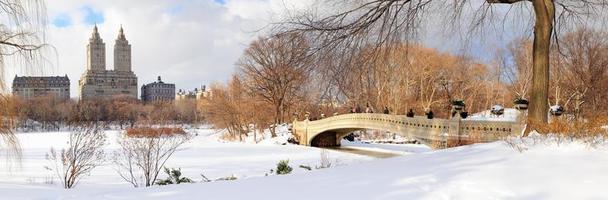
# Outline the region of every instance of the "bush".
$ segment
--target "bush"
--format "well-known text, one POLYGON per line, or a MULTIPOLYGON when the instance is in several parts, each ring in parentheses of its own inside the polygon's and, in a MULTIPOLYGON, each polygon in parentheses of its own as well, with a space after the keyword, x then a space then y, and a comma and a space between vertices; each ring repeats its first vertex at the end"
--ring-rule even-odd
POLYGON ((159 180, 157 180, 156 184, 159 185, 168 185, 173 184, 188 183, 192 183, 194 182, 190 179, 186 177, 181 177, 182 173, 181 174, 181 169, 171 169, 171 170, 165 167, 164 169, 165 173, 169 176, 165 179, 159 180))
POLYGON ((75 187, 81 178, 89 174, 94 169, 104 163, 105 159, 105 153, 103 148, 106 142, 106 136, 103 130, 106 126, 93 123, 89 124, 85 124, 75 129, 69 136, 68 147, 63 149, 60 151, 56 151, 52 147, 50 151, 46 156, 46 159, 51 162, 51 166, 45 166, 46 169, 50 171, 54 171, 63 184, 64 188, 69 189, 75 187))
POLYGON ((558 136, 573 139, 573 138, 586 139, 592 139, 596 137, 608 137, 608 129, 605 128, 606 124, 608 124, 608 116, 596 116, 589 119, 579 119, 562 117, 553 119, 549 124, 533 124, 537 129, 535 130, 541 133, 554 134, 558 136))
MULTIPOLYGON (((116 164, 118 174, 126 181, 136 187, 144 186, 149 187, 156 183, 157 177, 164 167, 164 165, 167 161, 178 149, 181 145, 189 141, 190 137, 188 134, 161 134, 129 135, 127 130, 127 133, 118 138, 119 149, 114 152, 113 162, 116 164)), ((146 130, 155 130, 147 128, 146 130)), ((161 133, 160 131, 155 133, 161 133)))
POLYGON ((276 173, 276 174, 281 175, 290 174, 293 169, 289 165, 289 160, 282 160, 277 164, 276 173))

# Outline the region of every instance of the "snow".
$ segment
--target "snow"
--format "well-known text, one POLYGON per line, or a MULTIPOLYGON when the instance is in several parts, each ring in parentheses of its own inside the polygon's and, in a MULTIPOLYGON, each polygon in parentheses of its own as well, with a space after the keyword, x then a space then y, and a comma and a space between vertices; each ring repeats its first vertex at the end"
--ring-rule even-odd
MULTIPOLYGON (((290 125, 286 124, 282 124, 277 126, 275 132, 276 130, 276 137, 272 137, 272 135, 269 129, 267 129, 261 132, 257 131, 254 134, 254 131, 249 132, 243 139, 242 143, 253 144, 276 144, 280 145, 287 144, 288 139, 292 136, 291 132, 289 130, 290 125)), ((222 131, 221 133, 226 133, 226 131, 222 131)))
POLYGON ((431 148, 425 145, 417 144, 387 144, 371 143, 359 141, 355 141, 351 142, 347 140, 342 140, 341 143, 343 147, 350 148, 373 151, 391 153, 401 155, 408 155, 414 153, 419 153, 428 152, 432 150, 431 148))
POLYGON ((494 105, 493 107, 492 105, 491 111, 496 111, 505 109, 504 108, 504 107, 500 105, 494 105))
MULTIPOLYGON (((202 174, 211 179, 215 179, 233 175, 241 179, 264 176, 281 160, 288 159, 294 167, 294 173, 301 173, 305 170, 297 167, 301 165, 307 165, 313 167, 320 165, 320 149, 294 145, 276 145, 269 141, 265 141, 260 144, 252 144, 224 141, 220 139, 221 132, 210 129, 191 130, 199 135, 183 146, 169 161, 166 166, 172 168, 180 168, 185 176, 200 181, 202 174)), ((55 188, 59 185, 51 186, 44 184, 54 178, 54 184, 58 184, 58 180, 52 171, 45 170, 45 166, 52 166, 45 158, 46 153, 53 147, 58 150, 67 146, 68 132, 48 132, 44 133, 24 133, 18 134, 22 149, 22 157, 19 165, 1 163, 0 168, 0 183, 9 183, 19 187, 26 185, 34 185, 55 188)), ((108 185, 119 185, 126 188, 131 187, 119 177, 112 164, 109 160, 106 165, 96 168, 91 175, 82 180, 78 187, 104 187, 108 185)), ((330 159, 337 164, 344 165, 373 160, 375 158, 332 151, 329 155, 330 159)), ((116 141, 119 131, 107 131, 108 141, 106 152, 110 156, 118 147, 116 141)))
POLYGON ((491 110, 482 111, 482 112, 474 114, 463 120, 471 120, 492 121, 517 121, 517 119, 521 112, 515 109, 509 108, 504 109, 504 114, 500 116, 496 116, 491 113, 491 110))
POLYGON ((22 169, 9 175, 5 169, 0 169, 0 192, 5 199, 222 199, 281 199, 372 199, 376 200, 397 199, 608 199, 605 187, 608 183, 608 143, 601 140, 590 143, 576 140, 572 141, 534 135, 529 138, 466 146, 444 150, 430 151, 421 147, 395 146, 388 144, 345 143, 345 145, 360 148, 378 148, 394 152, 402 152, 403 156, 381 159, 331 152, 332 160, 339 159, 345 164, 326 169, 315 169, 308 171, 297 168, 299 164, 316 165, 319 161, 320 149, 289 145, 232 143, 219 140, 218 134, 210 130, 196 130, 200 134, 171 160, 168 167, 181 167, 187 176, 197 180, 201 171, 211 178, 226 176, 233 173, 239 176, 239 180, 151 187, 147 188, 132 188, 119 181, 109 165, 98 169, 74 190, 65 190, 56 185, 26 182, 26 177, 46 175, 41 168, 44 162, 43 155, 51 144, 61 144, 66 133, 19 134, 24 150, 22 169), (289 158, 295 174, 280 176, 276 175, 264 176, 267 171, 275 166, 278 160, 289 158))

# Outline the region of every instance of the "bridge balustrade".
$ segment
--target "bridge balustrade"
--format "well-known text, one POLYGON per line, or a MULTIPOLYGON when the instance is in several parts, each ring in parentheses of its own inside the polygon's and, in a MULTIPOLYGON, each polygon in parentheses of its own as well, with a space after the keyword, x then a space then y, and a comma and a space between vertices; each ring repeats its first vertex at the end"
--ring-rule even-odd
POLYGON ((333 132, 339 136, 337 142, 345 135, 354 131, 367 129, 382 130, 391 132, 425 141, 429 141, 446 140, 455 138, 460 139, 473 139, 477 141, 484 142, 494 141, 510 135, 517 135, 521 133, 522 125, 516 122, 496 121, 482 121, 454 119, 428 119, 425 117, 416 117, 412 118, 402 115, 373 114, 367 113, 356 113, 339 115, 319 120, 311 121, 307 120, 301 121, 294 121, 293 126, 294 134, 298 139, 302 145, 310 145, 313 138, 318 135, 325 132, 333 132))

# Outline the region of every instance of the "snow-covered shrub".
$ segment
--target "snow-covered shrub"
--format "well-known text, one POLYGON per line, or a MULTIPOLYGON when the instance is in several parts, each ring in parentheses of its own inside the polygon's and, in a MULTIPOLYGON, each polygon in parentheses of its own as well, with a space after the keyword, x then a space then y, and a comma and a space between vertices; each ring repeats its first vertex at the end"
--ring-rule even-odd
POLYGON ((277 164, 276 173, 276 174, 281 175, 290 174, 292 171, 293 170, 292 167, 289 166, 289 160, 282 160, 277 164))
MULTIPOLYGON (((118 144, 120 145, 120 149, 114 152, 113 162, 116 164, 118 174, 127 182, 131 184, 135 187, 143 186, 148 187, 154 185, 159 173, 163 168, 167 160, 177 151, 178 147, 187 142, 191 137, 187 134, 165 134, 143 133, 132 136, 124 134, 118 140, 118 144)), ((152 129, 144 129, 147 130, 154 130, 152 129)))
POLYGON ((524 152, 524 151, 528 150, 528 147, 524 146, 522 141, 521 138, 517 137, 511 137, 513 138, 509 138, 505 139, 505 143, 511 147, 513 149, 519 152, 520 153, 524 152))
POLYGON ((73 188, 83 176, 87 175, 95 168, 103 164, 105 160, 105 154, 103 148, 106 142, 106 136, 103 130, 103 126, 96 123, 92 123, 76 128, 69 136, 68 147, 58 152, 51 148, 50 152, 46 155, 46 159, 51 162, 51 166, 46 166, 45 168, 50 171, 54 171, 66 189, 73 188))
POLYGON ((317 166, 317 169, 327 168, 331 167, 332 163, 330 159, 329 158, 329 154, 328 150, 324 149, 323 148, 320 152, 320 164, 321 165, 317 166))
POLYGON ((164 170, 168 177, 165 179, 161 179, 156 181, 156 184, 159 185, 182 184, 180 183, 191 183, 195 182, 186 177, 182 177, 181 168, 175 169, 170 169, 165 167, 164 170))

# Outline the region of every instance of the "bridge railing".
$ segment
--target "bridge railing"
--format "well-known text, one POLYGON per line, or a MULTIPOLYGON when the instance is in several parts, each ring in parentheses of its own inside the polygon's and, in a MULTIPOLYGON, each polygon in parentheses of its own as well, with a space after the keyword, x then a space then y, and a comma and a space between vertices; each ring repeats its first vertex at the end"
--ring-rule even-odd
POLYGON ((371 129, 384 130, 397 133, 401 133, 408 136, 426 140, 434 140, 452 138, 468 138, 483 142, 488 141, 494 141, 507 136, 521 134, 522 129, 522 125, 516 122, 506 121, 484 121, 480 120, 442 119, 428 119, 424 117, 414 117, 412 118, 402 115, 373 114, 367 113, 357 113, 353 114, 345 114, 314 121, 294 121, 293 125, 294 133, 303 145, 310 145, 310 140, 318 134, 326 131, 342 129, 371 129))

